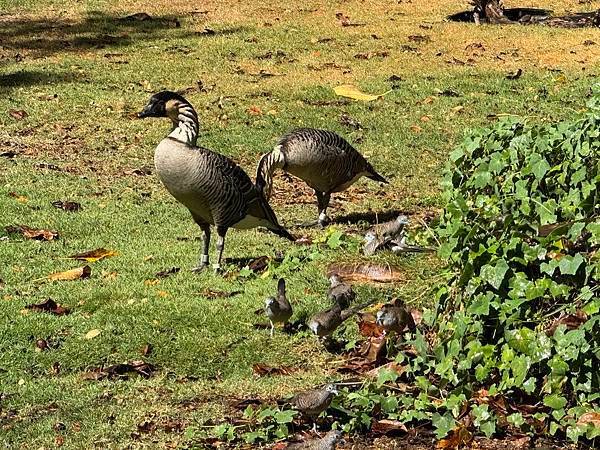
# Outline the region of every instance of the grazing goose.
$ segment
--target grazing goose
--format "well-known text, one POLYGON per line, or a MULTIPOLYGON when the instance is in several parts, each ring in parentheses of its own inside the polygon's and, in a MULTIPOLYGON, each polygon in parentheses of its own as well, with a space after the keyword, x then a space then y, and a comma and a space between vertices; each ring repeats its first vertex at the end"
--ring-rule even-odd
POLYGON ((322 227, 330 221, 326 213, 332 193, 343 191, 363 176, 379 182, 387 183, 386 179, 376 172, 369 162, 343 138, 334 132, 309 128, 299 128, 283 136, 273 150, 262 157, 257 168, 256 181, 257 186, 263 193, 265 198, 269 199, 272 191, 272 174, 278 167, 305 181, 315 192, 317 199, 319 214, 317 223, 322 227))
POLYGON ((274 213, 260 192, 256 188, 246 173, 229 158, 196 145, 199 128, 198 117, 192 105, 182 96, 170 91, 162 91, 152 96, 138 117, 168 117, 173 122, 173 128, 170 134, 160 142, 156 148, 154 157, 157 173, 168 191, 191 212, 193 219, 203 231, 203 242, 199 265, 194 270, 198 271, 208 266, 209 262, 210 225, 215 225, 218 236, 216 248, 218 253, 217 263, 212 266, 219 271, 223 252, 225 235, 229 227, 244 229, 263 226, 280 236, 291 240, 295 240, 278 222, 274 213))
POLYGON ((276 298, 272 297, 267 298, 265 302, 265 311, 270 321, 271 327, 270 335, 273 336, 275 323, 281 323, 286 324, 292 315, 293 314, 292 307, 286 296, 286 286, 285 281, 282 277, 278 282, 278 290, 276 298))

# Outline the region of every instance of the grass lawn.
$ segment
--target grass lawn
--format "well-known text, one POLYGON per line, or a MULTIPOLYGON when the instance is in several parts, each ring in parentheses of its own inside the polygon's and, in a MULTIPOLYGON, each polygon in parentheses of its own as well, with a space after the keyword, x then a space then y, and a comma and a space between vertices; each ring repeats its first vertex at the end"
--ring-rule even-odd
MULTIPOLYGON (((467 8, 466 2, 335 2, 257 2, 224 1, 0 0, 0 442, 8 448, 101 448, 193 446, 208 426, 226 415, 230 400, 251 397, 276 399, 329 380, 338 380, 339 356, 328 354, 309 334, 270 334, 253 326, 267 319, 254 313, 275 290, 278 276, 285 276, 297 319, 326 306, 327 264, 362 260, 356 248, 368 221, 350 219, 398 210, 407 213, 415 224, 441 207, 439 174, 449 152, 468 127, 484 126, 505 113, 525 116, 536 122, 573 116, 582 106, 599 69, 600 31, 511 26, 486 27, 444 22, 445 15, 467 8), (299 125, 331 129, 349 138, 391 183, 387 188, 365 179, 334 199, 330 213, 347 236, 341 249, 330 249, 326 245, 296 246, 263 231, 229 231, 224 256, 230 259, 229 276, 190 272, 198 257, 200 231, 185 208, 172 199, 153 172, 153 149, 169 129, 168 121, 135 119, 151 94, 164 89, 183 90, 202 120, 199 144, 234 158, 252 175, 260 154, 271 149, 280 135, 299 125), (132 376, 123 381, 87 381, 84 375, 93 368, 142 359, 157 368, 151 378, 132 376), (116 251, 119 255, 90 264, 91 278, 74 281, 44 281, 45 275, 83 265, 67 256, 100 247, 116 251), (283 253, 288 262, 273 266, 266 276, 239 276, 240 261, 283 253), (43 243, 5 232, 3 227, 18 224, 59 231, 60 239, 43 243), (376 102, 360 103, 334 96, 333 86, 351 83, 370 93, 390 92, 376 102), (251 371, 255 363, 299 368, 291 375, 256 378, 251 371), (49 298, 72 310, 69 315, 56 316, 24 308, 49 298), (56 200, 80 202, 82 209, 76 213, 53 207, 56 200), (360 130, 345 126, 339 119, 344 112, 363 125, 360 130), (341 10, 356 26, 342 27, 335 14, 341 10), (122 20, 127 14, 149 13, 153 20, 122 20), (173 266, 182 270, 164 279, 155 274, 173 266), (505 76, 521 68, 524 75, 513 81, 505 76), (36 340, 46 339, 50 349, 39 351, 36 340), (144 433, 143 422, 154 422, 156 428, 144 433), (241 291, 228 298, 213 293, 241 291)), ((382 287, 357 286, 360 299, 402 297, 415 306, 431 302, 430 289, 440 264, 434 256, 382 256, 375 260, 401 268, 404 281, 382 287)), ((273 206, 281 221, 288 225, 317 217, 315 200, 306 185, 278 176, 273 206)), ((573 0, 537 1, 516 6, 550 7, 557 13, 593 7, 573 0)), ((327 231, 291 229, 319 240, 327 231)), ((357 326, 350 324, 345 332, 352 337, 357 326)))

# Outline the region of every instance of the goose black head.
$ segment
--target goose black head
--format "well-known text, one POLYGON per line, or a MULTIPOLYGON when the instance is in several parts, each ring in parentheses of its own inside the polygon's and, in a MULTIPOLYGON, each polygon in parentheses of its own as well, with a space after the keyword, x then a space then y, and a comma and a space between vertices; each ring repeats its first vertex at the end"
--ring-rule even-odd
POLYGON ((161 91, 152 96, 142 111, 138 114, 138 118, 155 117, 169 117, 169 113, 177 108, 179 104, 183 103, 185 104, 189 104, 185 98, 175 92, 169 91, 161 91))

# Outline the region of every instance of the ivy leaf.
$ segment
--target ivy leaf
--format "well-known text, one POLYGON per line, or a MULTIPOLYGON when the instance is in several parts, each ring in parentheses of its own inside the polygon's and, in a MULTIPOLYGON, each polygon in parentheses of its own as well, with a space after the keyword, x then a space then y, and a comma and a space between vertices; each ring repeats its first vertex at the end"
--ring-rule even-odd
POLYGON ((557 394, 552 394, 545 396, 543 400, 544 405, 556 410, 561 409, 565 407, 567 403, 567 399, 557 394))
POLYGON ((574 256, 565 256, 561 258, 559 262, 559 266, 560 272, 564 275, 575 275, 578 269, 584 261, 582 256, 579 252, 574 256))
POLYGON ((509 268, 507 262, 503 259, 499 259, 494 266, 488 265, 484 266, 481 270, 481 277, 490 284, 496 289, 499 289, 503 282, 506 274, 509 268))
POLYGON ((296 412, 292 410, 285 410, 283 411, 279 411, 274 414, 274 419, 275 419, 277 423, 281 424, 290 423, 293 421, 294 417, 296 414, 296 412))
POLYGON ((435 428, 435 433, 437 438, 440 439, 444 437, 454 428, 456 424, 455 420, 449 412, 442 416, 438 413, 434 413, 432 417, 432 423, 435 428))

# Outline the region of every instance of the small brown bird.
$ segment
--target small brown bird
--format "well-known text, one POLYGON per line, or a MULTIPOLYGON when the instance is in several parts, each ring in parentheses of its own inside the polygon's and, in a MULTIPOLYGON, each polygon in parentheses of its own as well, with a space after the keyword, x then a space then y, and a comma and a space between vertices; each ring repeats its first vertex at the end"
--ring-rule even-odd
POLYGON ((316 433, 316 424, 314 421, 319 415, 329 407, 334 396, 338 394, 338 392, 334 384, 327 384, 324 388, 305 391, 297 394, 292 398, 290 402, 293 407, 307 417, 313 420, 313 429, 316 433))
POLYGON ((396 219, 376 225, 367 231, 364 238, 365 242, 363 249, 363 253, 367 256, 374 254, 377 249, 384 247, 393 241, 398 241, 402 239, 405 231, 406 226, 409 222, 407 216, 403 215, 399 215, 396 219))
POLYGON ((270 335, 273 336, 275 323, 282 323, 285 325, 291 317, 293 313, 292 307, 286 296, 286 286, 285 281, 282 277, 278 282, 278 290, 276 298, 270 297, 265 300, 265 311, 271 324, 271 330, 270 335))
POLYGON ((373 300, 344 310, 338 302, 332 307, 316 314, 308 321, 308 326, 314 334, 320 337, 329 336, 346 320, 361 310, 373 303, 373 300))
POLYGON ((353 290, 351 285, 344 282, 337 273, 333 273, 329 278, 331 285, 328 294, 329 299, 338 304, 343 308, 348 308, 352 302, 356 298, 356 294, 353 290))
POLYGON ((400 334, 408 327, 409 331, 414 331, 416 327, 413 317, 405 307, 402 301, 396 300, 392 303, 383 305, 376 315, 376 324, 383 328, 386 333, 392 331, 400 334))
POLYGON ((286 447, 286 450, 335 450, 336 445, 341 438, 342 432, 338 430, 332 430, 327 433, 321 438, 312 439, 304 442, 291 444, 286 447))

